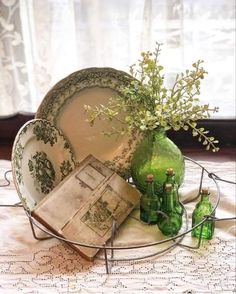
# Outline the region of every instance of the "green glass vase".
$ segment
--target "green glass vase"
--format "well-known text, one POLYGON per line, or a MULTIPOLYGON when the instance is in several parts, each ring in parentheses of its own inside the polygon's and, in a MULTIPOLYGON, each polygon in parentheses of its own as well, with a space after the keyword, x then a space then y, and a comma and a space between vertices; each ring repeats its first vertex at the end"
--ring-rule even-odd
POLYGON ((152 174, 154 177, 154 188, 156 193, 162 193, 163 185, 166 179, 166 170, 171 167, 175 172, 176 183, 180 186, 183 181, 185 169, 185 165, 184 161, 183 156, 179 148, 167 137, 164 129, 157 129, 145 135, 141 142, 138 144, 131 160, 131 175, 135 185, 140 192, 144 194, 147 188, 146 177, 148 174, 152 174))

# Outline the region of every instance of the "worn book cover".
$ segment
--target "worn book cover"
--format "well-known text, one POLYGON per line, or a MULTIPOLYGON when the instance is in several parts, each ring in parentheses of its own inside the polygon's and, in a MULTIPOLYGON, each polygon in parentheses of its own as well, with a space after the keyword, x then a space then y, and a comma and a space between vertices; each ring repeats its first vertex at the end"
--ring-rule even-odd
MULTIPOLYGON (((129 214, 140 199, 140 195, 138 191, 118 175, 112 171, 91 155, 90 155, 63 181, 36 206, 32 212, 32 216, 52 231, 66 239, 76 241, 85 244, 101 246, 111 237, 112 224, 113 218, 116 222, 117 228, 122 223, 129 214)), ((73 248, 79 251, 81 255, 87 259, 92 260, 99 249, 89 248, 71 244, 73 248)))

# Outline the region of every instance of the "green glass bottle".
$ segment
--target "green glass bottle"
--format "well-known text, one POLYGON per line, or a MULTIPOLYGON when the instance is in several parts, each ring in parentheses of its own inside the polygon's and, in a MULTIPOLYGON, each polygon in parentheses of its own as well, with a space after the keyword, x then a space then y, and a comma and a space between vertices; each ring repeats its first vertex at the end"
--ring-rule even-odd
POLYGON ((141 196, 140 205, 140 219, 144 222, 151 224, 156 224, 158 219, 158 215, 157 212, 160 208, 160 204, 158 196, 154 193, 153 175, 147 175, 146 179, 147 187, 146 193, 141 196))
POLYGON ((163 190, 165 189, 165 185, 168 184, 172 184, 173 193, 173 197, 174 205, 176 212, 182 215, 184 211, 183 206, 180 202, 179 200, 178 185, 175 179, 175 173, 173 169, 172 168, 168 168, 166 171, 166 179, 163 186, 163 190))
POLYGON ((173 188, 172 184, 168 183, 167 183, 164 190, 163 195, 163 200, 161 205, 161 209, 162 213, 159 221, 158 222, 158 226, 160 230, 164 235, 172 237, 173 236, 177 235, 177 234, 181 228, 182 224, 182 216, 178 213, 176 211, 174 205, 174 197, 173 188))
MULTIPOLYGON (((209 195, 210 195, 209 191, 206 187, 201 190, 201 200, 197 203, 192 215, 192 227, 193 227, 200 223, 206 215, 212 215, 213 207, 209 199, 209 195)), ((203 223, 202 230, 202 238, 207 239, 211 239, 213 235, 215 226, 214 221, 206 221, 203 223)), ((193 229, 191 233, 192 237, 200 237, 201 229, 201 225, 194 229, 193 229)))

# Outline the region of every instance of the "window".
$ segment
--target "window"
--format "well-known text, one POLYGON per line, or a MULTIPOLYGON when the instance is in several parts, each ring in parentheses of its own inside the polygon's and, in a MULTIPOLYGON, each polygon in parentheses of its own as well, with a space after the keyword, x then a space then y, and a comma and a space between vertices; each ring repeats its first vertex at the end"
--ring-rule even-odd
POLYGON ((72 72, 83 68, 96 66, 103 67, 107 66, 128 71, 129 65, 137 61, 141 51, 154 49, 155 41, 163 43, 162 49, 161 62, 164 66, 167 79, 170 84, 177 72, 190 68, 192 63, 198 59, 205 60, 204 67, 209 73, 202 84, 201 98, 203 103, 208 103, 213 106, 219 106, 221 111, 214 116, 218 118, 230 118, 235 117, 235 0, 200 0, 196 1, 188 0, 98 0, 46 0, 42 1, 14 0, 2 0, 0 6, 0 115, 7 115, 20 111, 35 112, 46 93, 54 84, 72 72))

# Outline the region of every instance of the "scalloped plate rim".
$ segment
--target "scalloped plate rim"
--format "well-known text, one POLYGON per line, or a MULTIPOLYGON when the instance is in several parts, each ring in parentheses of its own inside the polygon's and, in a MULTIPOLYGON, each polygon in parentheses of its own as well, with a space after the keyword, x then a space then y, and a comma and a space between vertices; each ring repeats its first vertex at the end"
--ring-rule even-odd
MULTIPOLYGON (((16 151, 17 146, 20 144, 20 141, 22 137, 26 132, 27 134, 27 129, 31 127, 31 125, 37 125, 38 123, 42 123, 46 124, 52 128, 55 129, 60 139, 64 141, 64 143, 68 144, 68 154, 70 154, 69 160, 70 160, 73 165, 73 169, 74 169, 76 165, 73 153, 71 150, 69 143, 63 133, 55 126, 49 121, 45 119, 41 119, 37 118, 28 121, 20 128, 15 138, 12 149, 11 158, 11 165, 12 169, 13 181, 19 197, 22 203, 24 208, 28 211, 31 211, 31 209, 27 202, 27 197, 23 195, 22 190, 22 188, 20 188, 20 184, 17 178, 16 174, 17 168, 15 165, 16 151)), ((33 199, 32 195, 28 196, 32 198, 33 199)), ((36 136, 32 134, 32 137, 36 136)))
MULTIPOLYGON (((36 113, 36 118, 46 119, 53 122, 58 128, 62 129, 57 120, 57 116, 61 115, 60 111, 63 112, 62 108, 68 103, 71 97, 82 90, 89 88, 97 87, 102 88, 107 88, 113 90, 119 94, 118 88, 126 81, 130 80, 134 78, 126 72, 109 67, 89 67, 74 72, 65 77, 59 81, 51 88, 42 101, 36 113), (114 85, 108 82, 105 87, 97 81, 99 74, 101 75, 101 79, 103 78, 105 79, 111 76, 111 79, 114 79, 114 85), (81 83, 86 83, 86 78, 93 82, 93 86, 87 87, 85 86, 78 90, 71 89, 79 85, 80 87, 80 81, 83 81, 81 83), (53 114, 54 111, 57 114, 53 114), (72 91, 70 94, 70 89, 72 91)), ((106 158, 103 160, 109 167, 118 172, 123 169, 125 165, 129 166, 130 162, 129 153, 133 149, 135 142, 135 137, 128 134, 124 141, 129 144, 118 152, 119 156, 114 156, 111 161, 110 159, 106 160, 106 158), (126 152, 123 152, 125 148, 126 148, 126 152), (122 160, 122 164, 120 163, 122 160)), ((74 146, 70 140, 68 134, 63 129, 62 131, 67 138, 71 145, 74 152, 76 163, 79 157, 76 154, 79 150, 78 146, 74 146)), ((106 157, 105 153, 106 154, 110 152, 106 148, 104 151, 104 157, 106 157)), ((90 152, 89 151, 87 155, 92 154, 97 158, 97 154, 90 152)))

